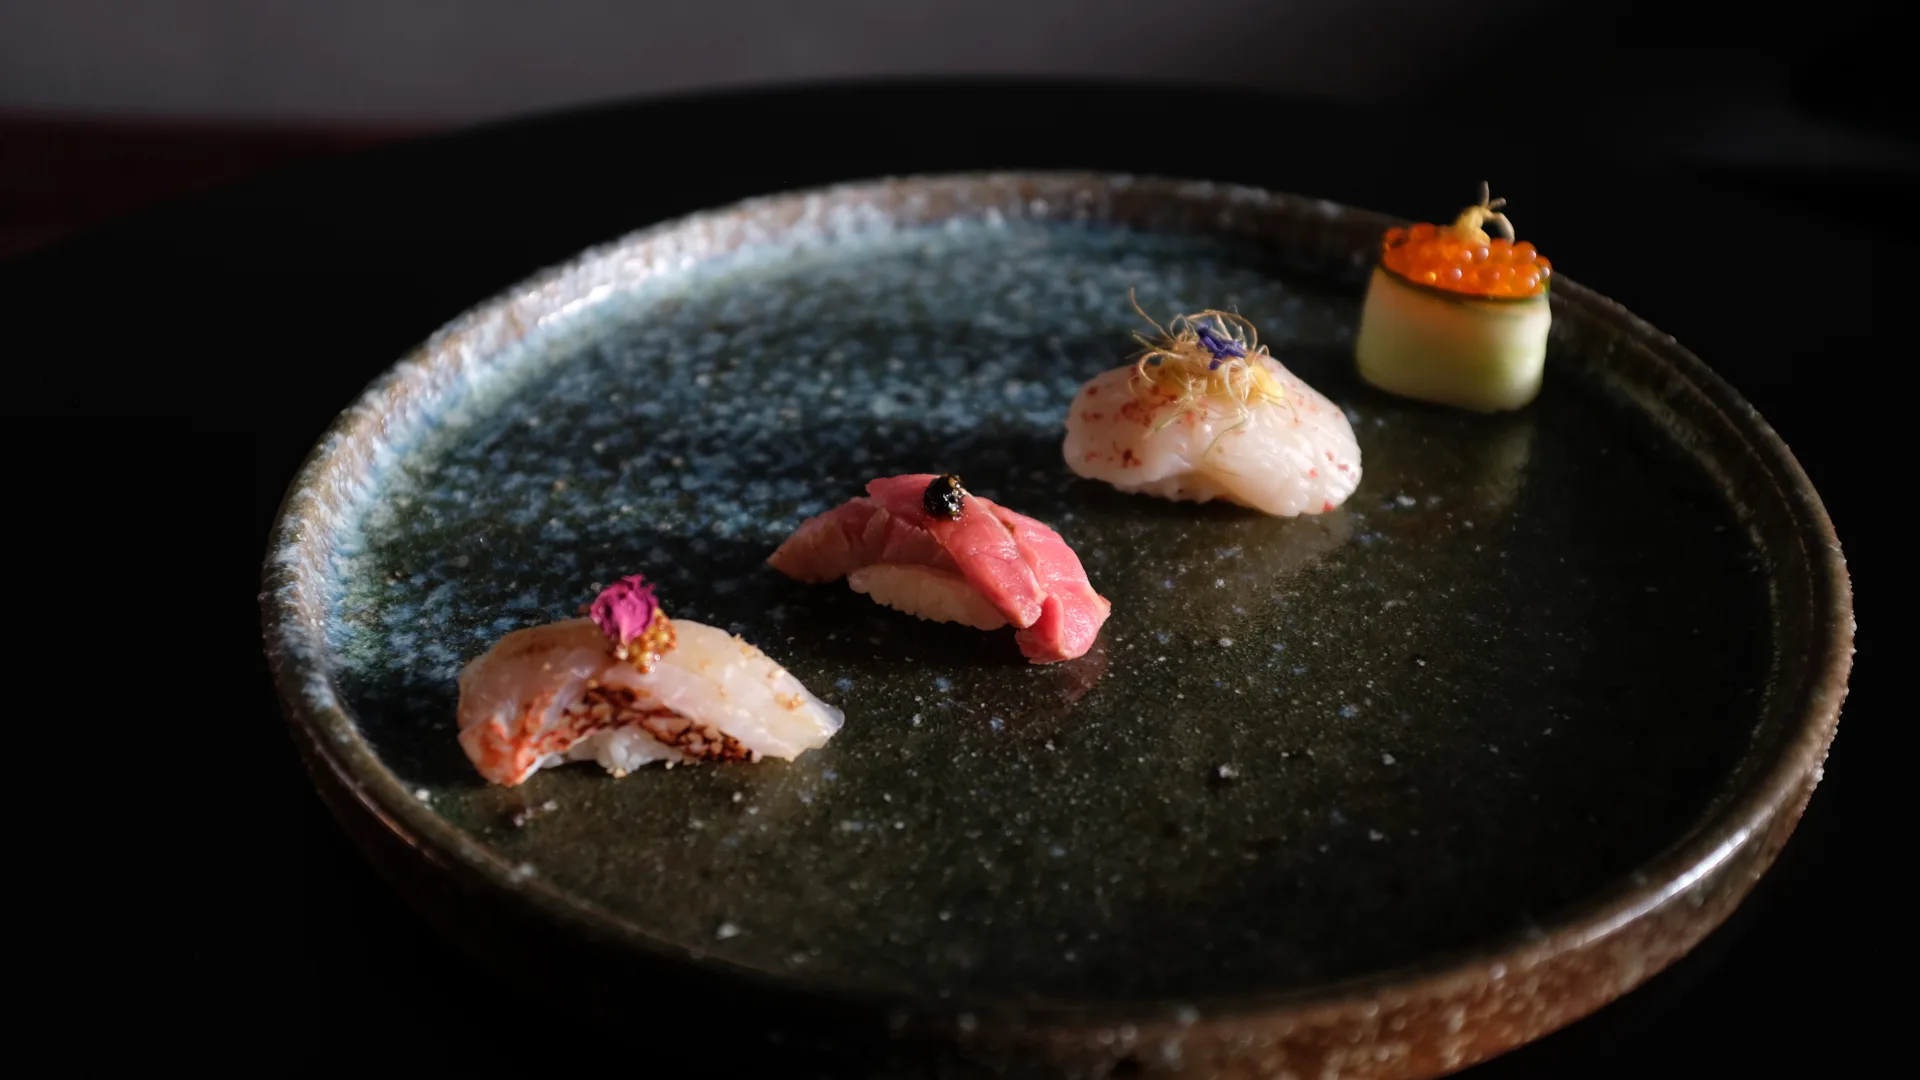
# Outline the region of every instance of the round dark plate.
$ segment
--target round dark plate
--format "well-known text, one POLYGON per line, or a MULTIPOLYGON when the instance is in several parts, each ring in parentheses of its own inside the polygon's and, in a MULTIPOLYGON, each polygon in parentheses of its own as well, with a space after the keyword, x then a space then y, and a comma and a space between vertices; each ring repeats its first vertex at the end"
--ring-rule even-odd
POLYGON ((1631 988, 1685 951, 1729 912, 1784 842, 1820 774, 1851 661, 1852 614, 1841 551, 1815 492, 1767 424, 1685 350, 1611 303, 1557 277, 1548 387, 1529 410, 1492 419, 1393 399, 1358 383, 1350 353, 1361 285, 1386 218, 1321 202, 1218 184, 1039 173, 884 181, 756 201, 658 227, 588 253, 462 316, 371 388, 319 445, 286 499, 263 594, 268 651, 296 734, 330 805, 411 899, 479 953, 615 1016, 633 1008, 725 1009, 728 1053, 810 1053, 923 1073, 975 1064, 1021 1073, 1414 1077, 1458 1068, 1553 1030, 1631 988), (455 672, 507 630, 570 616, 602 583, 638 570, 659 582, 669 611, 742 633, 848 714, 834 742, 791 763, 646 770, 616 781, 589 764, 550 771, 511 791, 482 784, 454 742, 455 672), (1060 458, 1063 411, 1077 386, 1131 349, 1129 289, 1152 314, 1230 306, 1250 317, 1280 360, 1348 410, 1363 449, 1364 482, 1338 512, 1296 520, 1129 496, 1074 477, 1060 458), (858 493, 867 478, 909 471, 960 472, 973 490, 1052 523, 1074 545, 1115 614, 1088 657, 1037 669, 1022 662, 1009 637, 911 621, 837 586, 800 586, 763 563, 799 520, 858 493))

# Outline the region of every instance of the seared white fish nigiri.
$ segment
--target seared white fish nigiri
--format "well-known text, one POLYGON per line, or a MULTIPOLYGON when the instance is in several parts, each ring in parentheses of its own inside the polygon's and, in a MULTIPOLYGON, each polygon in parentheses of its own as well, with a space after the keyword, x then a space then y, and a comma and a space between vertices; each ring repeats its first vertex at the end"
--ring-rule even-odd
POLYGON ((651 590, 636 576, 615 584, 593 604, 592 616, 511 632, 460 672, 459 743, 480 773, 491 782, 513 787, 542 768, 592 759, 617 776, 653 761, 754 761, 766 756, 790 759, 825 744, 843 725, 843 713, 815 697, 793 676, 748 642, 707 624, 667 618, 652 599, 651 590))
POLYGON ((1333 511, 1353 493, 1361 478, 1360 450, 1344 411, 1269 356, 1244 318, 1226 312, 1208 311, 1176 318, 1154 338, 1140 338, 1148 347, 1135 364, 1111 370, 1086 383, 1074 400, 1067 416, 1063 455, 1070 468, 1083 477, 1110 483, 1121 491, 1203 503, 1218 498, 1282 517, 1333 511))

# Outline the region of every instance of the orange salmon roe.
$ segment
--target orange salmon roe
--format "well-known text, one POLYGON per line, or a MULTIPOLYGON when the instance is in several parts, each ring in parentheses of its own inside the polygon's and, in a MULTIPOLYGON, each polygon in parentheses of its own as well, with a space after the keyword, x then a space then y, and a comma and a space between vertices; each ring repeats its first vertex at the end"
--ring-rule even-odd
POLYGON ((1532 244, 1495 237, 1482 245, 1463 237, 1452 227, 1421 223, 1408 228, 1389 228, 1384 237, 1382 263, 1390 270, 1414 282, 1464 294, 1493 297, 1529 297, 1545 292, 1552 271, 1549 260, 1539 255, 1532 244))

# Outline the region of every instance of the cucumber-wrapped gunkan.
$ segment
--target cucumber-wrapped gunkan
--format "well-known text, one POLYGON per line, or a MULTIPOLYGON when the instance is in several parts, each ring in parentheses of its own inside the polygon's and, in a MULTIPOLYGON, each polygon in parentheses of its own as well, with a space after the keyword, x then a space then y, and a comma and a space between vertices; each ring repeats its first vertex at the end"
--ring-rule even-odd
POLYGON ((1506 200, 1490 200, 1484 184, 1479 204, 1466 208, 1451 225, 1420 224, 1386 231, 1380 260, 1370 279, 1356 344, 1358 370, 1365 382, 1402 396, 1484 412, 1519 409, 1531 402, 1540 390, 1550 321, 1548 294, 1552 265, 1527 242, 1515 242, 1512 224, 1500 210, 1506 200), (1489 237, 1488 224, 1501 235, 1489 237))

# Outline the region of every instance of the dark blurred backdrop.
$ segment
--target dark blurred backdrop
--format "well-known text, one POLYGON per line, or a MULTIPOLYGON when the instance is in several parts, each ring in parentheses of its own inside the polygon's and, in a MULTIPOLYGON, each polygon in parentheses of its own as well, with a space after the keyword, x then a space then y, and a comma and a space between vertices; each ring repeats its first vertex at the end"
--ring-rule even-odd
MULTIPOLYGON (((1446 94, 1460 107, 1462 119, 1550 102, 1607 103, 1607 122, 1702 128, 1692 134, 1728 139, 1763 115, 1805 112, 1872 125, 1897 123, 1900 107, 1889 95, 1897 69, 1891 4, 1834 0, 1779 16, 1763 5, 1607 0, 896 0, 705 0, 699 3, 608 0, 326 0, 5 0, 0 3, 0 107, 77 113, 252 120, 462 122, 621 96, 806 79, 938 73, 1082 75, 1198 79, 1376 103, 1446 94)), ((1738 152, 1710 137, 1702 152, 1738 152)), ((1592 109, 1562 118, 1583 123, 1592 109)))
MULTIPOLYGON (((1469 135, 1480 120, 1529 123, 1542 140, 1580 139, 1602 153, 1670 156, 1691 166, 1848 173, 1870 188, 1917 176, 1913 113, 1896 87, 1907 71, 1891 3, 1833 0, 1786 17, 1762 5, 1593 0, 877 0, 704 0, 700 3, 605 0, 154 0, 0 0, 0 258, 151 202, 228 182, 268 168, 405 134, 610 98, 825 78, 918 74, 1017 74, 1116 76, 1230 83, 1377 107, 1441 109, 1469 135)), ((1259 116, 1216 118, 1250 141, 1264 137, 1259 116)), ((727 132, 716 131, 702 153, 725 152, 727 132)), ((696 149, 661 146, 663 158, 696 149)))

